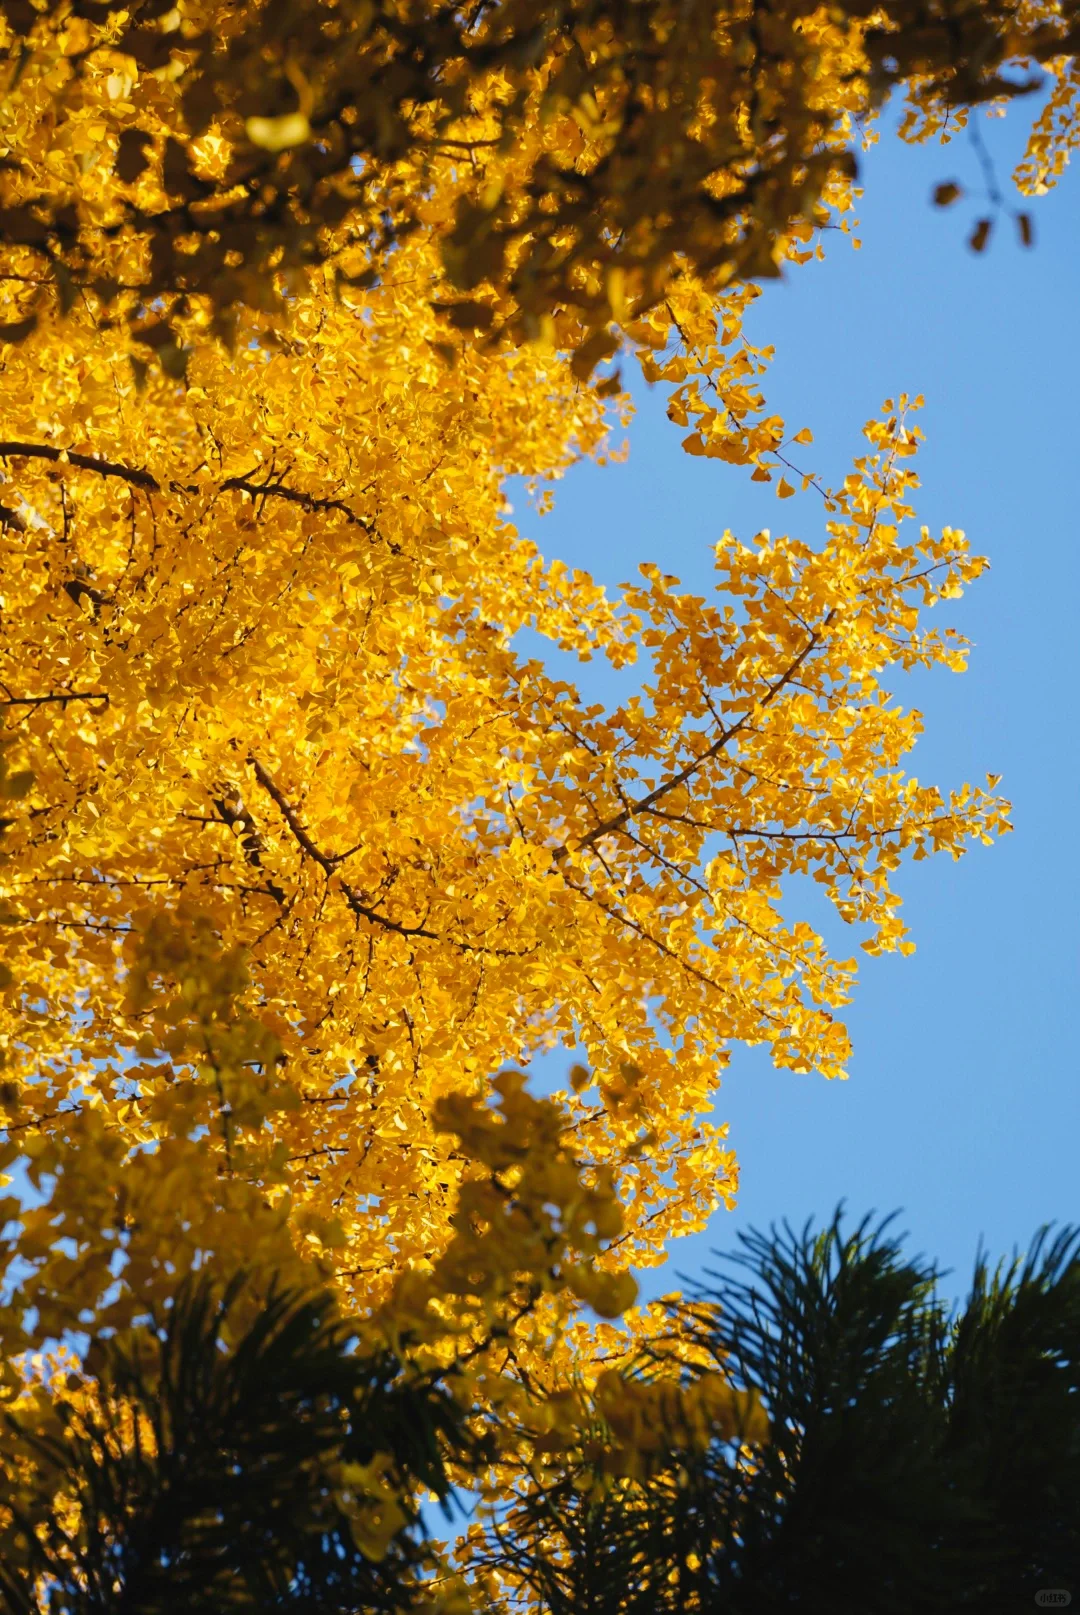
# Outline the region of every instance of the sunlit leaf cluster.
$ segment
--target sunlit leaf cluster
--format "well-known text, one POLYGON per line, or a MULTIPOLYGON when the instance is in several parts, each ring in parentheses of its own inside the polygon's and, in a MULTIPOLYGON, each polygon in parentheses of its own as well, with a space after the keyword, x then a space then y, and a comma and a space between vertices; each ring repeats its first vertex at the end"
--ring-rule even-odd
POLYGON ((971 106, 1022 94, 1047 63, 1060 88, 1032 143, 1028 166, 1037 185, 1059 170, 1077 46, 1075 0, 850 0, 831 6, 815 0, 640 0, 629 7, 606 0, 474 0, 454 6, 396 0, 255 0, 225 9, 202 0, 136 0, 122 7, 93 0, 5 0, 1 13, 4 89, 0 142, 0 269, 22 288, 15 334, 55 298, 63 309, 88 296, 102 319, 125 323, 139 353, 178 376, 187 365, 184 314, 193 303, 210 317, 218 337, 235 341, 239 308, 285 311, 311 267, 331 263, 346 282, 377 279, 402 243, 431 230, 441 247, 429 294, 454 331, 552 337, 575 348, 583 375, 617 347, 610 323, 654 308, 685 263, 713 287, 771 276, 808 233, 848 207, 857 148, 889 93, 906 89, 918 138, 945 130, 971 106))
MULTIPOLYGON (((941 788, 907 771, 923 720, 903 699, 903 675, 966 665, 948 607, 986 566, 956 527, 933 533, 916 515, 919 398, 888 399, 840 481, 808 462, 812 431, 790 428, 765 397, 770 350, 743 327, 762 280, 823 252, 823 225, 851 226, 852 151, 893 85, 909 93, 908 138, 947 135, 979 103, 1010 100, 1032 62, 1055 76, 1019 178, 1034 192, 1054 182, 1075 138, 1071 7, 900 0, 884 7, 695 3, 418 6, 390 3, 97 6, 5 4, 0 205, 0 1162, 5 1172, 0 1400, 45 1432, 70 1368, 99 1416, 77 1342, 125 1337, 166 1316, 194 1274, 222 1294, 241 1271, 253 1296, 328 1294, 362 1347, 428 1388, 444 1383, 474 1447, 458 1473, 496 1500, 537 1455, 569 1452, 589 1419, 603 1426, 607 1474, 636 1484, 682 1446, 768 1435, 757 1408, 715 1373, 645 1385, 625 1370, 662 1325, 631 1277, 735 1197, 739 1171, 714 1100, 733 1047, 763 1045, 778 1067, 842 1077, 857 953, 910 952, 897 879, 904 863, 990 841, 1010 826, 996 780, 941 788), (791 530, 716 534, 713 587, 697 594, 648 558, 614 591, 540 551, 529 535, 575 461, 619 459, 633 411, 618 364, 661 386, 686 452, 774 485, 791 530), (576 1063, 556 1096, 528 1091, 529 1062, 558 1049, 576 1063), (590 659, 608 664, 607 702, 575 680, 590 659), (533 509, 515 521, 509 479, 523 479, 533 509)), ((366 1474, 354 1539, 374 1563, 416 1513, 415 1483, 383 1453, 366 1474)))

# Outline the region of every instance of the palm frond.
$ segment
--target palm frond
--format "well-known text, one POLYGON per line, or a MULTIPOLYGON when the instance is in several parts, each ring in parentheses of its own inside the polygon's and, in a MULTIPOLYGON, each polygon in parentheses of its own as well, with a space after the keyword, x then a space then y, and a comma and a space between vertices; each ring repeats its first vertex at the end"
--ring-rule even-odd
POLYGON ((425 1549, 414 1497, 421 1488, 447 1495, 446 1456, 470 1449, 461 1412, 436 1381, 410 1377, 391 1353, 363 1354, 356 1349, 354 1328, 336 1312, 330 1296, 279 1292, 255 1302, 242 1275, 222 1289, 205 1280, 184 1285, 164 1315, 124 1335, 95 1341, 86 1360, 92 1383, 56 1400, 44 1430, 30 1417, 8 1416, 9 1434, 23 1458, 2 1501, 11 1510, 18 1568, 0 1582, 13 1612, 34 1609, 33 1586, 40 1580, 56 1615, 89 1615, 90 1611, 157 1611, 285 1608, 320 1612, 405 1610, 420 1596, 425 1549), (380 1485, 406 1506, 401 1530, 391 1531, 384 1558, 376 1559, 352 1525, 358 1508, 380 1508, 380 1485), (380 1472, 365 1490, 364 1475, 378 1458, 380 1472))
POLYGON ((770 1440, 751 1449, 722 1430, 702 1448, 675 1450, 644 1479, 612 1479, 596 1431, 585 1431, 579 1449, 529 1476, 512 1505, 492 1527, 485 1567, 499 1569, 541 1615, 662 1615, 759 1615, 800 1609, 850 1615, 900 1615, 967 1608, 996 1612, 1023 1608, 1040 1588, 1080 1586, 1080 1231, 1038 1235, 1027 1257, 990 1271, 980 1259, 970 1297, 954 1319, 941 1302, 934 1265, 907 1257, 891 1218, 845 1226, 842 1209, 825 1229, 778 1227, 742 1235, 737 1248, 670 1310, 670 1331, 639 1361, 636 1372, 688 1375, 687 1358, 709 1362, 739 1389, 756 1391, 769 1415, 770 1440))

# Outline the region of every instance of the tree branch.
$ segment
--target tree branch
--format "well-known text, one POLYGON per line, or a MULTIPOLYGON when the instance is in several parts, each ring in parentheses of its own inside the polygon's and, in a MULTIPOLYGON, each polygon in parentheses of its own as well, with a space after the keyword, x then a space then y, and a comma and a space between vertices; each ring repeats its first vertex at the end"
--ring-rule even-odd
MULTIPOLYGON (((161 485, 151 473, 143 469, 52 445, 0 440, 0 459, 19 457, 43 459, 53 463, 67 464, 108 477, 118 478, 150 492, 162 492, 161 485)), ((336 512, 374 538, 380 537, 373 521, 358 514, 342 499, 319 496, 292 488, 279 480, 253 481, 253 472, 228 478, 217 487, 219 493, 234 491, 246 493, 253 499, 275 497, 296 505, 311 513, 336 512)), ((17 512, 0 504, 0 521, 24 531, 25 524, 17 512)), ((198 485, 171 483, 170 491, 198 493, 198 485)), ((389 547, 394 554, 401 552, 398 545, 390 543, 389 547)))
POLYGON ((293 489, 279 481, 254 482, 249 475, 228 478, 220 486, 220 492, 241 491, 253 498, 276 497, 299 506, 310 513, 334 511, 345 516, 350 524, 360 527, 370 536, 375 536, 374 524, 369 520, 360 516, 342 500, 317 496, 293 489))
MULTIPOLYGON (((748 711, 734 724, 723 731, 701 756, 693 759, 669 779, 644 796, 589 831, 577 844, 576 851, 586 850, 604 836, 618 831, 631 819, 646 810, 690 779, 721 752, 747 725, 754 714, 748 711)), ((772 684, 754 710, 759 712, 770 705, 786 686, 792 682, 803 663, 820 641, 822 628, 811 634, 806 644, 781 677, 772 684)), ((570 849, 565 844, 552 855, 558 861, 565 857, 570 849)), ((823 629, 830 625, 834 612, 830 612, 824 620, 823 629)))
POLYGON ((104 477, 115 477, 149 491, 160 492, 160 485, 149 471, 51 445, 0 440, 0 460, 16 457, 38 458, 57 463, 68 463, 78 468, 94 472, 104 477))
MULTIPOLYGON (((422 926, 409 926, 396 921, 365 903, 355 889, 338 874, 338 886, 350 910, 371 923, 407 939, 419 938, 447 944, 466 952, 503 957, 525 957, 536 949, 509 949, 491 948, 432 931, 422 926)), ((275 803, 295 840, 305 854, 321 869, 328 880, 336 874, 337 866, 350 854, 327 854, 317 846, 273 778, 255 756, 250 753, 247 760, 254 772, 257 781, 275 803)))
POLYGON ((8 697, 0 698, 0 708, 8 708, 21 706, 36 707, 48 704, 60 704, 65 707, 68 702, 79 701, 98 701, 107 706, 109 702, 108 692, 66 692, 30 697, 8 697))
MULTIPOLYGON (((249 754, 248 761, 259 784, 275 803, 295 840, 305 854, 321 869, 328 880, 334 875, 342 855, 325 854, 314 842, 293 808, 274 780, 257 758, 249 754)), ((344 880, 339 877, 340 890, 352 912, 403 937, 443 941, 443 937, 422 927, 404 926, 366 905, 355 890, 344 880)))

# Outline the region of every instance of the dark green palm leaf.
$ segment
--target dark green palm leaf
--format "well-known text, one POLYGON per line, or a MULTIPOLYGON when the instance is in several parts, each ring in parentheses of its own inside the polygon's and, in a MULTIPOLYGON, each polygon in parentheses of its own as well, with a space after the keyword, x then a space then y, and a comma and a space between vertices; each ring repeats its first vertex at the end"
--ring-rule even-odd
POLYGON ((328 1297, 277 1293, 255 1306, 241 1277, 222 1291, 205 1281, 184 1287, 164 1317, 121 1337, 94 1342, 86 1363, 100 1387, 100 1402, 88 1412, 79 1398, 57 1403, 55 1429, 41 1434, 29 1421, 9 1417, 9 1435, 33 1468, 35 1488, 3 1499, 16 1512, 10 1553, 0 1583, 12 1615, 35 1610, 33 1580, 44 1576, 55 1615, 113 1612, 290 1608, 323 1612, 405 1610, 419 1597, 424 1550, 417 1512, 377 1564, 356 1543, 340 1493, 339 1464, 367 1465, 380 1453, 388 1454, 394 1490, 407 1499, 422 1488, 447 1496, 445 1457, 468 1450, 461 1413, 437 1382, 409 1378, 392 1354, 363 1355, 328 1297), (54 1500, 59 1492, 79 1501, 79 1524, 73 1531, 54 1500), (140 1409, 147 1427, 130 1418, 130 1408, 140 1409))

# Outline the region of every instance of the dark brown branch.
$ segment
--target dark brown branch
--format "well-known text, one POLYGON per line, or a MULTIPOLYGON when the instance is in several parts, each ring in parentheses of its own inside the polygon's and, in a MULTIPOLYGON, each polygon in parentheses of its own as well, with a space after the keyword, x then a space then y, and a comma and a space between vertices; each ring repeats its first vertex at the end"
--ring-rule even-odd
MULTIPOLYGON (((272 777, 254 756, 249 755, 248 761, 258 782, 275 803, 295 840, 305 854, 321 869, 328 880, 333 876, 342 855, 327 855, 316 845, 298 817, 295 811, 272 777)), ((418 937, 435 941, 445 940, 441 936, 422 927, 404 926, 366 905, 352 886, 339 877, 340 889, 351 911, 375 924, 407 938, 418 937)))
MULTIPOLYGON (((755 712, 747 712, 736 723, 725 729, 701 755, 693 759, 674 775, 646 795, 595 827, 578 842, 576 850, 588 849, 604 836, 618 831, 632 818, 650 808, 655 803, 689 780, 704 766, 720 754, 732 740, 746 728, 755 712)), ((801 666, 820 641, 822 629, 811 634, 806 644, 781 677, 772 684, 754 710, 758 712, 770 705, 775 699, 795 678, 801 666)), ((569 848, 565 846, 554 852, 556 862, 566 856, 569 848)), ((822 627, 828 628, 834 614, 830 611, 822 627)))
POLYGON ((78 468, 94 472, 101 476, 118 478, 145 490, 159 492, 161 486, 149 471, 51 445, 6 441, 0 441, 0 460, 16 457, 38 458, 57 463, 68 463, 78 468))
POLYGON ((36 707, 48 704, 60 704, 65 707, 68 702, 79 701, 98 701, 106 705, 110 702, 108 692, 67 692, 31 697, 10 697, 0 698, 0 709, 20 706, 29 707, 36 707))
POLYGON ((571 889, 596 905, 606 914, 653 946, 658 951, 683 969, 703 985, 724 996, 731 997, 731 990, 715 980, 699 969, 689 960, 683 957, 631 916, 623 912, 615 905, 604 901, 597 893, 589 891, 573 882, 569 882, 571 889))
POLYGON ((220 492, 235 491, 245 492, 254 499, 259 498, 276 497, 299 506, 309 513, 319 513, 333 511, 343 515, 353 525, 358 526, 370 535, 374 534, 374 523, 360 516, 342 500, 315 496, 292 488, 279 481, 253 482, 250 475, 227 478, 220 486, 220 492))
POLYGON ((294 838, 306 854, 330 877, 340 859, 335 855, 323 853, 316 845, 299 819, 295 811, 272 777, 257 758, 249 754, 248 761, 259 784, 275 803, 294 838))
MULTIPOLYGON (((114 477, 151 492, 161 492, 161 484, 146 470, 52 445, 0 440, 0 459, 19 457, 43 459, 53 463, 64 463, 108 477, 114 477)), ((240 491, 255 499, 278 498, 296 505, 310 513, 336 512, 374 538, 379 537, 374 523, 356 512, 342 499, 319 496, 292 488, 279 480, 254 481, 252 473, 227 478, 218 488, 218 492, 240 491)), ((0 521, 22 531, 26 526, 18 513, 0 504, 0 521)), ((170 489, 177 492, 194 493, 199 491, 197 485, 172 483, 170 489)), ((390 550, 399 553, 399 546, 391 543, 390 550)))
MULTIPOLYGON (((338 875, 338 887, 351 912, 375 925, 407 939, 419 938, 448 944, 465 952, 503 957, 524 957, 535 949, 507 949, 491 948, 434 932, 422 926, 409 926, 395 920, 366 904, 350 884, 338 875)), ((327 854, 317 846, 273 778, 255 757, 249 753, 248 760, 258 782, 275 803, 299 847, 322 871, 328 881, 335 876, 337 867, 349 854, 327 854)))
POLYGON ((943 813, 929 818, 875 828, 871 827, 833 831, 825 829, 802 831, 772 830, 760 827, 736 827, 712 826, 708 828, 736 840, 781 840, 795 842, 807 841, 835 844, 848 840, 878 841, 901 834, 905 829, 926 829, 935 825, 953 822, 957 816, 952 813, 943 813))

